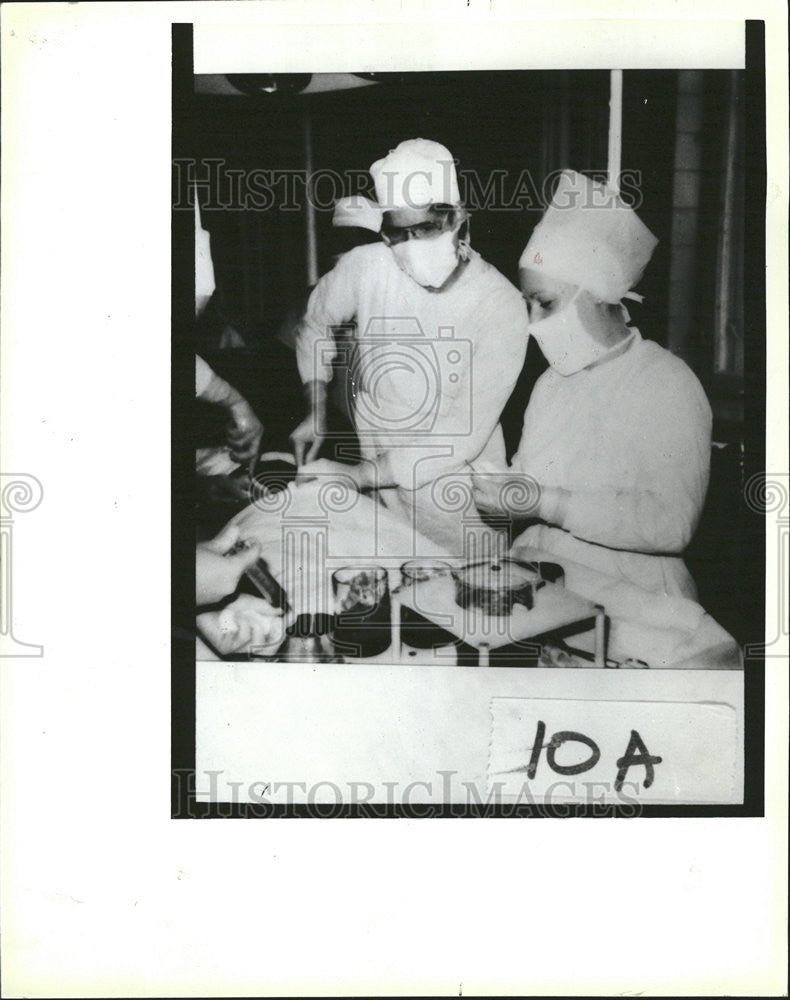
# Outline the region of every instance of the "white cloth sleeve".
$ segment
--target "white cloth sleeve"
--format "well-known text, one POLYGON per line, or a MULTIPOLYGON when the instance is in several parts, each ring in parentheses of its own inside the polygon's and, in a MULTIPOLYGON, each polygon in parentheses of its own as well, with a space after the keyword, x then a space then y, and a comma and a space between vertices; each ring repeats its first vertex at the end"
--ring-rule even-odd
POLYGON ((213 369, 199 356, 195 355, 196 369, 195 379, 196 391, 196 396, 201 397, 208 387, 214 374, 213 369))
POLYGON ((332 364, 336 351, 332 328, 349 322, 354 319, 356 308, 355 284, 358 278, 356 269, 346 256, 340 259, 334 268, 320 279, 309 298, 307 308, 296 330, 296 356, 298 370, 303 383, 314 381, 329 382, 332 377, 332 364))
POLYGON ((639 489, 621 490, 615 488, 571 492, 562 527, 578 538, 616 549, 649 553, 680 554, 686 548, 698 523, 708 486, 710 459, 712 416, 707 399, 696 377, 690 371, 685 375, 651 386, 649 391, 635 390, 627 405, 623 405, 622 419, 634 429, 632 440, 636 443, 632 458, 637 481, 645 486, 639 489))

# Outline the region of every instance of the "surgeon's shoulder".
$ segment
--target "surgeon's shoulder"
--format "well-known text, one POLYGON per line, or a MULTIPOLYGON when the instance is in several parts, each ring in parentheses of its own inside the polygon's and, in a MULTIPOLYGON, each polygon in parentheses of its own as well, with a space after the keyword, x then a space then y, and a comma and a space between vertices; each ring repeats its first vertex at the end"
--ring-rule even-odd
POLYGON ((473 265, 478 271, 482 299, 490 308, 505 309, 516 319, 526 325, 528 320, 526 306, 519 289, 496 268, 476 253, 473 259, 473 265))
POLYGON ((699 379, 686 362, 655 342, 643 338, 640 347, 640 359, 639 374, 636 381, 647 396, 659 396, 679 406, 685 401, 693 403, 701 409, 709 411, 710 407, 705 392, 699 379))
POLYGON ((385 272, 388 263, 382 252, 389 253, 383 244, 370 244, 356 247, 342 255, 331 270, 327 271, 320 279, 317 287, 325 295, 342 295, 347 298, 357 296, 363 286, 369 285, 371 281, 375 283, 379 276, 385 272))
POLYGON ((392 265, 392 254, 383 242, 377 242, 356 247, 345 253, 335 266, 334 270, 348 273, 368 271, 372 268, 382 268, 392 265))
POLYGON ((473 251, 472 264, 478 271, 480 277, 491 289, 510 301, 524 303, 521 294, 518 288, 495 267, 484 259, 479 253, 473 251))

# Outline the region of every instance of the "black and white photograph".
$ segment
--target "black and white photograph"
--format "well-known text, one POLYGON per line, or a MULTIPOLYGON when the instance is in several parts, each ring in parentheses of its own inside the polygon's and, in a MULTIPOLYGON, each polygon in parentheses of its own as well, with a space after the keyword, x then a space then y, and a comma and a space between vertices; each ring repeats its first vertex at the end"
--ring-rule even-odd
MULTIPOLYGON (((414 805, 528 808, 573 802, 584 808, 759 804, 759 754, 746 783, 745 740, 758 734, 753 713, 745 732, 745 646, 762 630, 763 518, 751 476, 762 468, 763 297, 744 280, 759 267, 757 215, 745 205, 765 183, 765 163, 753 153, 765 131, 754 81, 762 63, 760 26, 743 24, 731 69, 551 69, 314 73, 192 72, 192 92, 174 91, 174 117, 184 114, 174 161, 174 226, 193 225, 194 318, 173 330, 180 358, 194 352, 195 388, 175 380, 193 440, 197 605, 182 622, 184 649, 194 633, 196 688, 195 785, 180 780, 176 794, 266 817, 274 806, 303 806, 305 815, 414 805)), ((173 34, 189 50, 189 25, 173 34)))
POLYGON ((777 0, 569 0, 547 8, 511 0, 161 0, 155 3, 9 3, 0 4, 0 992, 5 997, 786 996, 788 732, 788 202, 788 17, 777 0))

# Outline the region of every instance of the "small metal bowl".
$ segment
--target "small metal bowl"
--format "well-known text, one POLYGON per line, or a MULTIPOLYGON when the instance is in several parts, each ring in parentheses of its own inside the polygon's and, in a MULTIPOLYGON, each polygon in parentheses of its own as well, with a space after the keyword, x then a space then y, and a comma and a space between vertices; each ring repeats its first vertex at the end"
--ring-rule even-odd
POLYGON ((515 604, 521 604, 528 610, 532 610, 536 591, 546 583, 534 565, 509 558, 503 558, 472 563, 453 571, 456 604, 463 608, 478 609, 490 616, 499 617, 509 616, 515 604))

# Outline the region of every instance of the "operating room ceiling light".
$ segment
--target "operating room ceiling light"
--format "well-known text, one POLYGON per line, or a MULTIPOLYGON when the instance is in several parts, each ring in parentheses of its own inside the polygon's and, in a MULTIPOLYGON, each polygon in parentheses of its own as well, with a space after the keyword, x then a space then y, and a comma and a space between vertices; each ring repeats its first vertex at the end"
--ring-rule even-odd
POLYGON ((292 74, 228 74, 226 77, 229 83, 238 90, 251 95, 268 94, 292 94, 301 92, 310 84, 313 74, 305 73, 294 73, 292 74))

